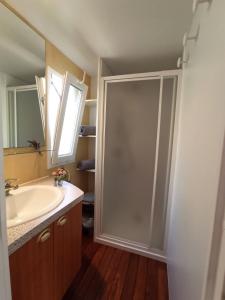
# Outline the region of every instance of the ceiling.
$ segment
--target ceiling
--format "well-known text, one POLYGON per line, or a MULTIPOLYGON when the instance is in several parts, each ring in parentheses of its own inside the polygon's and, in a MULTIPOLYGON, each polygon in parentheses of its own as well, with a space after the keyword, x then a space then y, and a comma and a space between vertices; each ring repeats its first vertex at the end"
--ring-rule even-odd
POLYGON ((43 39, 26 25, 22 21, 6 8, 4 6, 0 6, 0 72, 8 74, 12 76, 16 79, 18 79, 26 84, 35 82, 35 75, 39 75, 44 74, 45 66, 45 43, 43 39))
POLYGON ((188 29, 191 22, 192 14, 192 0, 63 0, 35 0, 31 1, 27 0, 12 0, 7 1, 28 20, 54 44, 77 64, 91 74, 96 74, 97 70, 97 58, 100 57, 106 58, 109 65, 113 72, 119 74, 131 72, 141 72, 175 68, 177 57, 182 53, 182 39, 183 35, 188 29))

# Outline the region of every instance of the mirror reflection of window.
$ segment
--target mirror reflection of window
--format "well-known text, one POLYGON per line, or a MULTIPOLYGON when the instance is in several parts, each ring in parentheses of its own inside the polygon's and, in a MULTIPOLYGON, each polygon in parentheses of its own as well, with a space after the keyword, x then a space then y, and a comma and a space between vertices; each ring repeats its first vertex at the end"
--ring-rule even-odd
POLYGON ((6 136, 5 147, 26 147, 29 145, 28 140, 34 140, 39 141, 40 145, 44 145, 44 131, 43 131, 41 115, 37 89, 36 85, 29 85, 31 86, 12 87, 8 88, 7 91, 6 115, 6 121, 5 128, 8 134, 6 136), (34 126, 30 126, 31 123, 34 126))

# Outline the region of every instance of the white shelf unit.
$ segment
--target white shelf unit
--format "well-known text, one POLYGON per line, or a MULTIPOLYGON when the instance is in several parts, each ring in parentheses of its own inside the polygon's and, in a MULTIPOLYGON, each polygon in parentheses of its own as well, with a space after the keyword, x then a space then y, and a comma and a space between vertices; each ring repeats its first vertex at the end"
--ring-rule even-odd
POLYGON ((94 173, 97 171, 94 169, 90 169, 92 170, 87 170, 87 172, 94 173))
MULTIPOLYGON (((94 126, 96 126, 96 115, 97 99, 86 99, 85 102, 85 106, 89 111, 89 122, 88 120, 89 125, 94 126)), ((88 156, 90 159, 95 158, 95 141, 96 135, 81 135, 80 133, 79 138, 87 138, 89 139, 88 144, 88 156)), ((77 168, 77 171, 84 172, 95 173, 95 171, 94 169, 90 170, 84 170, 84 171, 77 168)), ((88 184, 89 186, 89 190, 90 188, 90 184, 88 184)), ((93 187, 92 188, 93 190, 93 187)))
POLYGON ((97 171, 95 169, 83 170, 82 170, 78 168, 76 170, 80 172, 85 172, 94 173, 97 171))
POLYGON ((88 99, 86 100, 85 101, 85 105, 88 106, 96 106, 97 102, 97 99, 88 99))
MULTIPOLYGON (((90 99, 87 103, 89 111, 89 125, 95 125, 96 127, 96 113, 97 103, 97 99, 90 99)), ((93 158, 95 158, 95 152, 96 142, 96 138, 89 138, 88 141, 88 157, 92 159, 93 158)), ((88 180, 89 191, 92 192, 94 192, 95 180, 95 170, 94 172, 90 172, 90 174, 88 180)))
MULTIPOLYGON (((86 99, 85 102, 85 107, 88 111, 89 115, 88 125, 95 126, 96 126, 96 113, 97 103, 97 99, 86 99)), ((88 147, 88 155, 87 160, 88 158, 92 159, 96 157, 95 156, 96 135, 89 135, 85 136, 79 135, 79 138, 82 139, 87 139, 88 147)), ((94 192, 94 188, 95 178, 93 175, 95 174, 95 169, 82 171, 78 167, 77 170, 79 172, 86 172, 90 173, 90 176, 88 176, 88 191, 93 192, 94 192)))
POLYGON ((88 136, 79 135, 79 138, 96 138, 96 135, 86 135, 88 136))
MULTIPOLYGON (((85 224, 91 222, 91 224, 94 224, 94 203, 91 204, 92 209, 91 207, 90 209, 90 204, 84 202, 83 203, 82 213, 83 217, 82 220, 83 230, 89 230, 87 229, 85 224), (87 216, 85 220, 85 214, 87 214, 88 212, 88 218, 87 216)), ((96 117, 97 99, 87 99, 85 102, 85 109, 87 109, 89 117, 88 121, 88 125, 92 126, 96 126, 96 117)), ((88 146, 88 155, 87 160, 88 158, 92 159, 96 157, 95 156, 96 135, 91 135, 85 136, 79 135, 80 140, 81 139, 85 139, 88 146)), ((87 192, 96 194, 95 193, 95 175, 96 169, 86 170, 83 171, 78 168, 77 171, 80 172, 84 172, 88 173, 88 188, 87 192)), ((91 225, 89 229, 91 229, 92 231, 93 227, 91 225)))

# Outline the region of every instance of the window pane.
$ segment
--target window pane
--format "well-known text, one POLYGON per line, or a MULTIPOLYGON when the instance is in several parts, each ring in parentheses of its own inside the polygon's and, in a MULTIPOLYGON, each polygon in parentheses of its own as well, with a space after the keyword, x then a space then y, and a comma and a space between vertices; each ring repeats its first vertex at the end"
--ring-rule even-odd
POLYGON ((52 148, 53 150, 56 127, 57 119, 61 100, 63 84, 63 78, 53 73, 51 73, 50 81, 50 85, 48 101, 48 121, 49 125, 50 143, 50 147, 52 151, 52 148))
POLYGON ((70 85, 69 89, 67 102, 65 112, 63 123, 62 131, 59 149, 58 154, 59 156, 63 156, 72 155, 74 147, 75 139, 78 128, 78 123, 80 107, 81 105, 82 93, 79 89, 71 85, 70 85))

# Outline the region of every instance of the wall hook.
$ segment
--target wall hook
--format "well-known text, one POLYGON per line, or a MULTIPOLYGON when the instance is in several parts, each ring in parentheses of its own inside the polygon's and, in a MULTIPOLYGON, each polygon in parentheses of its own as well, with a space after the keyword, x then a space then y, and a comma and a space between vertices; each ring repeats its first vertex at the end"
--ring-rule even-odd
POLYGON ((193 0, 193 4, 192 9, 193 13, 195 13, 199 4, 206 3, 208 3, 209 7, 211 5, 212 1, 213 0, 193 0))
POLYGON ((179 57, 177 61, 177 67, 178 69, 182 67, 183 65, 188 63, 189 61, 189 57, 188 57, 185 59, 184 59, 180 57, 179 57))
POLYGON ((185 33, 185 34, 183 38, 183 46, 185 47, 187 43, 187 42, 192 40, 196 42, 198 39, 200 30, 200 26, 198 26, 196 34, 193 36, 189 36, 188 33, 185 33))

